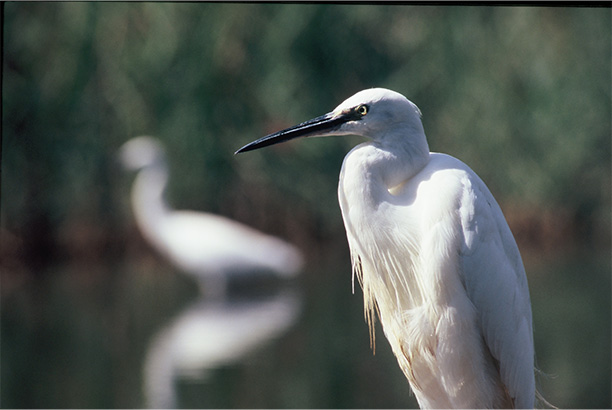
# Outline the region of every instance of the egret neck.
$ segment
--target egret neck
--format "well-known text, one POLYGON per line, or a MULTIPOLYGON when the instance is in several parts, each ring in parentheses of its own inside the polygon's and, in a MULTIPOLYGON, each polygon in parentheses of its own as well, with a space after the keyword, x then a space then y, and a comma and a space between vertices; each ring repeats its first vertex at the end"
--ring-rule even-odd
MULTIPOLYGON (((354 230, 348 235, 358 239, 355 245, 363 249, 352 249, 353 265, 353 275, 357 275, 365 292, 366 310, 370 310, 374 303, 374 292, 380 292, 391 287, 372 284, 369 277, 364 284, 360 269, 367 268, 359 265, 368 262, 355 260, 356 255, 378 254, 378 261, 387 260, 389 255, 383 255, 381 249, 366 249, 368 244, 380 243, 381 238, 363 238, 366 231, 375 237, 397 231, 395 226, 389 226, 391 220, 385 216, 386 204, 395 202, 395 195, 402 192, 402 187, 425 167, 429 161, 429 148, 422 127, 409 127, 402 123, 373 140, 361 144, 352 149, 345 158, 341 169, 338 191, 338 198, 347 230, 354 230)), ((410 298, 403 303, 406 307, 420 304, 422 300, 420 289, 406 284, 398 288, 404 290, 410 298)), ((398 263, 407 267, 409 271, 413 271, 417 250, 410 249, 407 254, 415 257, 398 263)), ((405 238, 404 245, 408 247, 416 243, 415 238, 405 238)), ((388 294, 386 297, 396 300, 401 296, 388 294)), ((389 277, 379 277, 384 282, 394 279, 389 277)), ((403 221, 408 223, 417 225, 415 221, 403 221)))

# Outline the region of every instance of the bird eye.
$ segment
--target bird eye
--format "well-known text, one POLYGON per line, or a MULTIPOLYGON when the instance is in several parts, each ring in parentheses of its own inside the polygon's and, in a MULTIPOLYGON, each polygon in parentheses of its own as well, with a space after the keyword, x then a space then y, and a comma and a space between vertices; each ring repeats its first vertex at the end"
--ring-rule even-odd
POLYGON ((365 116, 368 112, 369 107, 367 105, 363 104, 361 105, 360 105, 356 108, 356 112, 360 114, 361 116, 365 116))

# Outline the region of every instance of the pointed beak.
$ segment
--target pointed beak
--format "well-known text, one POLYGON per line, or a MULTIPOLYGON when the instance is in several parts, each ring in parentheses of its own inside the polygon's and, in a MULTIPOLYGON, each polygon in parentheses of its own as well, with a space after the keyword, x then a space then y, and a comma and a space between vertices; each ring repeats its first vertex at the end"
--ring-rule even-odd
POLYGON ((353 110, 347 110, 339 113, 331 112, 278 132, 267 135, 244 146, 236 151, 235 154, 250 151, 301 137, 309 137, 329 135, 332 134, 339 129, 341 125, 349 121, 356 120, 360 118, 353 110))

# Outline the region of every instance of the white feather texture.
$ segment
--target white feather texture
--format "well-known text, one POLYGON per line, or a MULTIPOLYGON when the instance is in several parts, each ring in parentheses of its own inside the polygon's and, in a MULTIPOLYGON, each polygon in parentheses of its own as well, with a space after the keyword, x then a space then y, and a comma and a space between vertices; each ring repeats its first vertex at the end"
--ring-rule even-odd
MULTIPOLYGON (((486 186, 474 172, 459 160, 444 154, 429 153, 417 110, 404 102, 398 105, 386 104, 384 109, 401 111, 391 116, 404 116, 411 126, 389 126, 383 134, 367 135, 373 140, 356 146, 344 160, 339 183, 339 200, 345 224, 354 270, 363 288, 366 315, 371 326, 377 309, 386 337, 422 408, 532 408, 535 396, 531 311, 526 278, 518 248, 498 205, 486 186)), ((360 93, 349 104, 369 103, 369 122, 375 123, 379 101, 383 101, 391 93, 391 102, 401 98, 391 92, 375 89, 360 93)))
POLYGON ((373 324, 377 313, 386 337, 422 408, 533 408, 535 397, 531 308, 525 272, 517 246, 500 208, 484 183, 468 166, 448 155, 430 152, 422 124, 420 110, 401 94, 386 89, 376 88, 358 92, 329 113, 254 141, 236 152, 243 152, 299 137, 333 135, 362 135, 370 140, 355 147, 345 158, 340 176, 338 195, 351 255, 353 270, 363 289, 365 314, 374 343, 373 324))

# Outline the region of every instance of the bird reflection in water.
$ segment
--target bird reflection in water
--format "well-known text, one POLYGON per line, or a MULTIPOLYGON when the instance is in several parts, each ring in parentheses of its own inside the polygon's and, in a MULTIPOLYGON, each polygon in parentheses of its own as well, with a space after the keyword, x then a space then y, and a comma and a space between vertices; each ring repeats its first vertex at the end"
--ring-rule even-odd
POLYGON ((297 319, 301 308, 301 298, 299 293, 291 289, 285 289, 266 297, 227 299, 221 302, 202 298, 176 317, 153 338, 149 346, 144 367, 144 388, 146 403, 149 408, 174 408, 179 407, 176 388, 178 380, 186 379, 203 383, 209 382, 214 370, 237 364, 254 354, 260 349, 281 337, 297 319))

